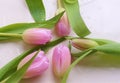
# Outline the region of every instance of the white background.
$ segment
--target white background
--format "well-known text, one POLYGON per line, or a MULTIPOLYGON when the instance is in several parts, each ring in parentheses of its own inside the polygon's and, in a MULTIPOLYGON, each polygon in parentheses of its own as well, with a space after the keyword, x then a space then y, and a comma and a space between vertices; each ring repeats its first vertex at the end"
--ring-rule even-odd
MULTIPOLYGON (((81 8, 80 8, 82 16, 87 25, 92 32, 92 34, 88 37, 100 38, 104 38, 113 40, 118 41, 120 41, 120 16, 120 0, 80 0, 80 2, 81 8)), ((120 83, 120 67, 119 69, 120 63, 120 57, 118 56, 112 57, 114 56, 107 56, 103 57, 102 55, 99 56, 95 55, 97 56, 93 56, 89 57, 74 68, 71 72, 69 76, 68 81, 67 83, 120 83), (117 57, 117 61, 116 59, 117 57)), ((0 27, 13 23, 26 22, 33 22, 33 20, 31 16, 25 3, 25 0, 0 0, 0 27)), ((17 41, 13 42, 14 41, 10 41, 8 42, 0 42, 0 67, 1 67, 18 55, 20 54, 26 49, 30 48, 31 47, 25 44, 21 41, 17 41)), ((49 68, 43 75, 36 78, 25 80, 21 81, 21 83, 59 83, 54 77, 52 73, 51 65, 51 61, 50 62, 50 66, 49 68)), ((56 0, 44 0, 46 9, 47 17, 48 18, 53 17, 56 10, 56 0)), ((49 59, 51 60, 51 59, 52 49, 48 54, 49 59)))

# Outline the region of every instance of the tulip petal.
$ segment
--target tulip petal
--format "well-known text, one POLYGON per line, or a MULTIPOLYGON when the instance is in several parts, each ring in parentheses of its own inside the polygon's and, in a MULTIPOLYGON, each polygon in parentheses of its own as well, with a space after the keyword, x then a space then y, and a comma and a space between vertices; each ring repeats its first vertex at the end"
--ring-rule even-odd
POLYGON ((71 63, 71 55, 68 47, 64 46, 65 45, 61 45, 57 47, 56 47, 53 52, 52 62, 53 64, 53 70, 56 76, 61 77, 66 71, 70 65, 71 63))
POLYGON ((51 30, 42 28, 34 28, 26 30, 23 34, 23 39, 26 43, 33 44, 45 44, 51 40, 52 36, 51 32, 52 34, 51 30))
POLYGON ((70 27, 68 19, 66 13, 64 13, 64 14, 58 22, 55 27, 55 31, 56 33, 59 37, 68 36, 70 33, 70 27))
MULTIPOLYGON (((44 71, 48 69, 49 64, 49 60, 48 59, 45 55, 43 51, 40 51, 40 52, 35 58, 31 65, 26 72, 24 76, 24 78, 30 78, 35 77, 41 75, 44 71)), ((19 64, 18 66, 18 70, 20 68, 32 58, 36 52, 33 52, 33 53, 24 58, 19 64)))

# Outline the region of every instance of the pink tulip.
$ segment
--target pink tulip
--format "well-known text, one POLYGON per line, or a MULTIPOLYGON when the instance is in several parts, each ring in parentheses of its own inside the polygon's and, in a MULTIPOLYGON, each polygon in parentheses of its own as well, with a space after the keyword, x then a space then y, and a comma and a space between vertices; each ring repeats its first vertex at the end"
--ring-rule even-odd
POLYGON ((71 63, 71 55, 68 47, 64 46, 65 45, 61 45, 57 47, 56 47, 53 52, 52 62, 53 66, 53 71, 56 76, 60 77, 64 76, 63 75, 66 71, 70 65, 71 63))
POLYGON ((68 19, 66 13, 64 13, 64 14, 58 22, 55 27, 55 31, 56 33, 59 37, 68 36, 70 33, 70 27, 68 19))
MULTIPOLYGON (((23 78, 30 78, 35 77, 40 75, 47 70, 49 65, 49 61, 47 57, 45 55, 43 51, 40 51, 33 61, 32 63, 26 72, 23 78)), ((34 52, 24 58, 19 64, 18 66, 18 70, 20 68, 32 58, 36 53, 37 52, 34 52)))
POLYGON ((52 36, 51 32, 52 34, 51 30, 43 28, 31 28, 33 29, 28 29, 24 31, 23 35, 23 39, 26 43, 33 44, 45 44, 51 40, 52 36))

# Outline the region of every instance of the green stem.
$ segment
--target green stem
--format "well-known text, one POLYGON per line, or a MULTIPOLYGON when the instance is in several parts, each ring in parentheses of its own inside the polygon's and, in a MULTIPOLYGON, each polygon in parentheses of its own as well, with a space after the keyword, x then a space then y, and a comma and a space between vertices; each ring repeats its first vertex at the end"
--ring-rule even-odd
POLYGON ((66 36, 65 38, 68 40, 77 39, 81 37, 76 37, 66 36))
POLYGON ((0 33, 0 37, 13 37, 18 38, 22 38, 22 35, 21 34, 9 33, 0 33))
POLYGON ((72 68, 84 58, 90 54, 95 52, 93 50, 89 50, 83 54, 72 63, 64 75, 61 83, 66 83, 66 81, 70 72, 72 68))
POLYGON ((57 0, 58 8, 59 10, 59 8, 63 8, 61 2, 61 0, 57 0))

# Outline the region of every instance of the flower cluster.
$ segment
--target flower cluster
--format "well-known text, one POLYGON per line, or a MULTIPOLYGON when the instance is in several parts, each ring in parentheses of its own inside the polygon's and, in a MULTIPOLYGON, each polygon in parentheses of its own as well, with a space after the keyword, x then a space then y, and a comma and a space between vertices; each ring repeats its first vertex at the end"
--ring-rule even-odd
MULTIPOLYGON (((62 77, 69 67, 71 63, 71 54, 70 50, 67 46, 63 45, 58 45, 53 51, 52 61, 53 71, 55 75, 55 76, 60 77, 62 77)), ((25 30, 22 36, 24 41, 29 44, 40 45, 44 45, 50 41, 52 37, 52 31, 50 29, 38 28, 31 28, 33 29, 29 29, 25 30)), ((26 72, 24 76, 24 78, 30 78, 41 75, 42 73, 48 69, 49 65, 49 61, 47 57, 44 53, 44 51, 40 51, 34 60, 31 65, 26 72)), ((78 49, 83 50, 85 50, 93 47, 98 46, 98 43, 92 40, 88 39, 81 39, 76 38, 71 40, 72 46, 73 46, 78 49)), ((67 19, 66 21, 66 15, 63 17, 61 17, 60 21, 56 24, 55 29, 58 36, 68 36, 70 32, 70 27, 67 26, 69 26, 68 21, 67 19)), ((32 53, 23 59, 18 66, 18 70, 21 67, 27 62, 34 56, 36 52, 34 52, 32 53)))
MULTIPOLYGON (((64 45, 59 45, 61 46, 56 47, 53 52, 52 65, 53 63, 53 70, 55 74, 55 75, 60 77, 63 76, 63 75, 67 70, 71 62, 71 55, 68 47, 64 45)), ((29 44, 38 45, 44 45, 49 42, 52 38, 52 31, 50 29, 40 28, 31 28, 33 29, 28 29, 23 32, 22 37, 24 41, 25 42, 29 44)), ((47 55, 46 57, 43 51, 40 51, 34 60, 31 65, 26 72, 24 76, 24 78, 29 78, 41 75, 44 71, 48 69, 49 65, 49 61, 47 57, 47 55)), ((68 22, 66 14, 64 14, 56 25, 55 27, 55 31, 57 34, 57 35, 61 37, 68 36, 70 32, 70 29, 69 22, 68 22)), ((18 66, 18 70, 21 67, 32 58, 35 54, 35 52, 33 52, 33 53, 29 55, 22 60, 18 66)))
MULTIPOLYGON (((65 37, 67 41, 67 38, 69 35, 71 31, 70 28, 70 26, 66 12, 65 12, 58 22, 56 23, 53 31, 50 29, 44 28, 31 28, 26 30, 21 34, 23 35, 13 34, 7 34, 1 33, 0 35, 2 36, 6 36, 21 37, 25 43, 32 45, 39 46, 45 45, 49 43, 53 38, 53 34, 51 33, 55 32, 56 36, 59 37, 65 37)), ((52 68, 55 76, 59 77, 60 78, 64 76, 64 75, 68 70, 71 64, 71 60, 72 56, 70 50, 67 45, 62 44, 57 46, 56 46, 53 51, 52 58, 52 68)), ((46 54, 45 54, 44 50, 42 50, 36 55, 35 59, 34 59, 24 75, 23 78, 26 79, 38 76, 42 74, 48 69, 50 64, 49 59, 48 59, 46 54)), ((71 39, 68 38, 68 40, 70 40, 72 44, 71 45, 78 49, 83 50, 88 49, 92 47, 98 46, 98 43, 92 40, 86 39, 75 38, 71 39)), ((17 67, 17 70, 21 69, 24 65, 34 57, 37 52, 38 51, 35 51, 33 52, 22 59, 19 63, 17 67)))

